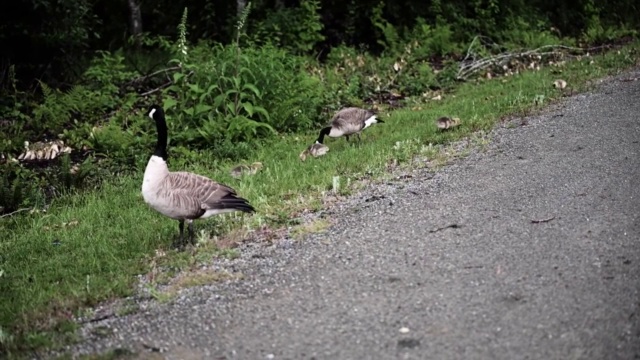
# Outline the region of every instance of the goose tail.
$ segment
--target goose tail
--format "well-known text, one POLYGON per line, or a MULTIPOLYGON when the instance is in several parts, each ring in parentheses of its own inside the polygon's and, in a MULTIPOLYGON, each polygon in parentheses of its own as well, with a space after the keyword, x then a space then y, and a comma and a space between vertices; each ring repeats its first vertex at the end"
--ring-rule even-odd
POLYGON ((233 194, 229 194, 224 197, 220 199, 216 207, 221 210, 234 210, 241 211, 247 213, 255 213, 255 208, 251 205, 247 199, 237 196, 233 194))

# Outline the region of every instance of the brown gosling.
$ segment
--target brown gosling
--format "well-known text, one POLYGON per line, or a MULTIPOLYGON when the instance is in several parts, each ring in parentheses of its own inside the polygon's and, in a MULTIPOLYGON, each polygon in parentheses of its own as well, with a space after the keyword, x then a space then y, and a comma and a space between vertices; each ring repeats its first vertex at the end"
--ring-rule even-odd
POLYGON ((236 166, 230 170, 230 175, 235 178, 239 178, 244 175, 252 175, 256 174, 259 170, 263 168, 263 164, 260 162, 255 162, 250 165, 241 164, 236 166))
POLYGON ((305 149, 299 156, 302 161, 305 161, 307 156, 310 155, 314 157, 317 157, 325 155, 329 150, 329 147, 323 144, 316 142, 305 149))
POLYGON ((436 120, 437 126, 438 128, 442 130, 446 130, 457 126, 460 125, 460 118, 441 117, 436 120))

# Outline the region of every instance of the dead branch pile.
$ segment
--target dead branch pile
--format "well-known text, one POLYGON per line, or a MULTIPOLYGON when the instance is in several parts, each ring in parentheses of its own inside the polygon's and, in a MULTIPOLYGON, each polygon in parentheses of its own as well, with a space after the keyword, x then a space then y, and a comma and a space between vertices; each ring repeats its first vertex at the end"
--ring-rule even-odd
POLYGON ((495 53, 501 49, 500 45, 494 43, 487 38, 482 36, 475 36, 467 49, 466 56, 461 60, 458 71, 455 79, 465 81, 477 74, 484 75, 489 78, 493 75, 511 75, 527 69, 534 70, 539 70, 541 66, 548 65, 554 65, 563 63, 565 59, 572 58, 579 58, 583 56, 590 56, 590 53, 600 51, 608 46, 585 48, 573 47, 562 45, 546 45, 532 50, 510 51, 495 53))

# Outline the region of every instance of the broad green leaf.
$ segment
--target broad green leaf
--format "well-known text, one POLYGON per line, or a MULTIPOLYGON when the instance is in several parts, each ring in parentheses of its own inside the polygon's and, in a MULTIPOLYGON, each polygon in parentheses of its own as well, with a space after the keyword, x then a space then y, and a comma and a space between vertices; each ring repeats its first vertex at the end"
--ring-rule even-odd
POLYGON ((253 116, 254 112, 254 105, 249 102, 244 102, 240 104, 243 107, 250 117, 253 116))
POLYGON ((217 109, 219 108, 222 103, 223 103, 226 98, 226 94, 220 94, 214 98, 214 103, 213 107, 217 109))
POLYGON ((173 74, 173 82, 176 83, 185 76, 184 74, 180 72, 177 72, 173 74))
POLYGON ((226 106, 228 110, 231 114, 236 115, 236 111, 235 106, 232 102, 228 102, 226 105, 226 106))
POLYGON ((195 114, 198 115, 209 111, 213 108, 211 106, 204 104, 199 104, 195 105, 195 114))
POLYGON ((270 118, 269 114, 266 109, 260 106, 254 106, 253 110, 257 113, 259 113, 263 114, 266 118, 268 121, 270 118))
POLYGON ((192 92, 199 94, 203 92, 204 92, 199 86, 198 84, 188 84, 188 86, 192 92))
POLYGON ((254 94, 259 98, 261 98, 261 94, 257 87, 255 85, 248 83, 247 83, 243 85, 243 90, 248 90, 246 89, 253 91, 254 94))
POLYGON ((177 105, 177 100, 171 97, 166 97, 163 102, 163 108, 166 110, 164 111, 172 109, 177 105))
POLYGON ((238 91, 234 89, 229 89, 231 90, 227 90, 225 93, 225 95, 229 96, 229 95, 233 94, 238 93, 238 91))

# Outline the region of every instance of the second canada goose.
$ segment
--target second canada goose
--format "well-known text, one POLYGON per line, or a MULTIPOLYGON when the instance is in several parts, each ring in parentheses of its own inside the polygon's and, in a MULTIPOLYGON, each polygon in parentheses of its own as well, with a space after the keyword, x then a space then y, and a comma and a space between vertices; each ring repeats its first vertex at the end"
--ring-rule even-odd
POLYGON ((251 213, 255 211, 246 199, 238 197, 234 189, 203 176, 188 172, 173 172, 168 169, 167 162, 167 127, 163 109, 159 106, 154 105, 149 108, 147 115, 156 122, 157 134, 157 143, 155 151, 149 160, 144 173, 142 188, 142 193, 144 200, 149 206, 165 216, 179 221, 180 242, 183 243, 184 223, 188 222, 189 237, 193 242, 193 220, 207 218, 214 215, 237 211, 251 213))
POLYGON ((304 150, 299 156, 302 161, 306 160, 307 155, 310 155, 314 157, 318 157, 326 154, 329 150, 328 146, 325 145, 318 142, 316 142, 304 150))
POLYGON ((446 130, 457 126, 460 125, 460 118, 441 117, 436 120, 437 127, 442 130, 446 130))
POLYGON ((346 136, 345 137, 348 142, 350 136, 355 134, 360 141, 360 132, 375 123, 384 123, 384 121, 378 119, 376 114, 373 111, 355 107, 348 107, 337 112, 332 119, 329 125, 321 130, 316 142, 322 144, 325 136, 334 137, 346 136))

